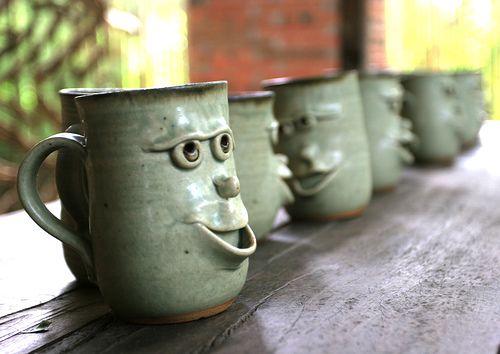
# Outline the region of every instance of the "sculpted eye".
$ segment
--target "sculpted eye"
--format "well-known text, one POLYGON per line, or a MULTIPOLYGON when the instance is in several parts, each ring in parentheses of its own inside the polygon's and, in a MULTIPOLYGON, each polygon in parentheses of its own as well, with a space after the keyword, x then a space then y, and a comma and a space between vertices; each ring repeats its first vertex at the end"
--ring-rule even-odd
POLYGON ((305 115, 295 120, 295 125, 298 130, 305 130, 310 128, 314 126, 316 122, 315 118, 313 116, 305 115))
POLYGON ((196 161, 199 157, 200 156, 200 152, 194 142, 189 142, 184 145, 183 150, 184 157, 189 161, 192 162, 196 161))
POLYGON ((171 153, 172 158, 176 165, 182 168, 193 168, 199 165, 202 159, 201 152, 201 146, 200 141, 194 140, 185 142, 179 144, 174 147, 171 153))
POLYGON ((454 96, 456 94, 455 89, 453 86, 448 86, 444 88, 444 92, 449 96, 454 96))
POLYGON ((222 161, 228 159, 231 155, 232 151, 234 148, 234 144, 231 135, 227 133, 222 133, 214 138, 211 142, 212 151, 216 158, 222 161))
POLYGON ((231 143, 229 135, 225 134, 220 139, 220 146, 223 152, 227 154, 230 151, 231 147, 231 143))

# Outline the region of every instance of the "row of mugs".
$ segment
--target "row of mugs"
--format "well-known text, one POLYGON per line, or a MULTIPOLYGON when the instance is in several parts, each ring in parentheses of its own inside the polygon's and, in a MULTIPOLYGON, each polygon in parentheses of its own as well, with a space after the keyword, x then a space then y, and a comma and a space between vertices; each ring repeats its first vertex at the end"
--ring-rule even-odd
MULTIPOLYGON (((410 122, 398 116, 406 95, 396 74, 363 74, 358 78, 357 72, 343 72, 316 77, 266 80, 262 84, 268 91, 242 93, 228 96, 225 82, 202 83, 153 89, 65 89, 60 92, 64 133, 57 134, 41 142, 30 151, 20 168, 18 186, 21 202, 30 215, 41 227, 64 243, 65 258, 70 268, 79 280, 89 279, 96 283, 116 314, 130 321, 144 323, 166 323, 187 321, 221 312, 230 305, 243 286, 248 266, 248 258, 256 249, 256 239, 263 238, 270 230, 278 209, 285 205, 293 219, 319 220, 348 218, 360 215, 369 203, 373 189, 383 190, 395 187, 399 181, 402 163, 413 161, 405 145, 415 146, 410 122), (62 204, 61 222, 51 215, 39 199, 35 184, 37 171, 45 157, 59 149, 56 176, 58 189, 62 204)), ((418 127, 418 120, 412 119, 414 127, 418 127)))
POLYGON ((425 162, 451 164, 460 151, 476 144, 478 133, 483 122, 487 117, 484 101, 482 86, 482 78, 479 71, 461 71, 457 72, 416 72, 402 76, 401 81, 405 90, 405 97, 402 115, 410 118, 413 124, 413 130, 418 138, 411 147, 416 159, 425 162))

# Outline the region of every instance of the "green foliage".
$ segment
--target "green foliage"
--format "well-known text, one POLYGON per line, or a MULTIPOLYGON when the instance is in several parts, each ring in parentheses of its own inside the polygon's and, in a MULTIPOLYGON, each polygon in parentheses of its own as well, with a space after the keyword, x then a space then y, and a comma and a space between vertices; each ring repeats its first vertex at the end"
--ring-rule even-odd
MULTIPOLYGON (((59 103, 58 90, 69 87, 148 87, 183 83, 188 81, 187 53, 187 21, 183 0, 156 1, 108 0, 9 0, 0 6, 0 213, 18 208, 15 186, 17 166, 28 150, 38 141, 60 130, 59 103), (115 17, 111 18, 108 6, 113 8, 115 17)), ((56 196, 53 178, 54 159, 49 159, 39 176, 42 198, 51 199, 56 196)))
POLYGON ((485 95, 492 108, 491 117, 500 120, 500 24, 497 20, 500 16, 500 1, 491 0, 386 0, 386 49, 388 66, 402 70, 428 69, 443 70, 478 69, 482 71, 485 84, 485 95))
MULTIPOLYGON (((58 91, 65 87, 104 86, 118 86, 121 80, 120 72, 109 70, 114 76, 104 76, 98 71, 113 67, 113 59, 107 52, 108 44, 105 37, 98 42, 96 38, 96 32, 105 30, 104 16, 106 8, 104 1, 38 0, 10 0, 0 8, 0 191, 0 212, 18 207, 14 185, 17 165, 30 147, 40 140, 60 130, 59 103, 58 91)), ((41 180, 51 181, 42 185, 41 195, 51 199, 56 195, 52 175, 54 160, 50 159, 41 172, 41 180)))

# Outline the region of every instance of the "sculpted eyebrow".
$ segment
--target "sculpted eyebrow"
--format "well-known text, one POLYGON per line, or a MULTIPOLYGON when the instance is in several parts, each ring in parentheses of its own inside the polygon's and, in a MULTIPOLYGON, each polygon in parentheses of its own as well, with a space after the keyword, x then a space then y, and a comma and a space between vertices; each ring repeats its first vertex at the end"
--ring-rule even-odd
POLYGON ((141 147, 143 151, 150 152, 160 152, 169 150, 174 147, 178 144, 185 141, 194 140, 207 140, 212 138, 222 133, 229 133, 233 138, 233 133, 229 127, 222 127, 207 133, 192 133, 181 136, 162 142, 148 142, 144 143, 141 147))
POLYGON ((334 119, 340 117, 340 116, 342 112, 342 104, 338 103, 334 103, 336 104, 331 104, 325 107, 327 109, 317 109, 311 113, 319 119, 334 119))

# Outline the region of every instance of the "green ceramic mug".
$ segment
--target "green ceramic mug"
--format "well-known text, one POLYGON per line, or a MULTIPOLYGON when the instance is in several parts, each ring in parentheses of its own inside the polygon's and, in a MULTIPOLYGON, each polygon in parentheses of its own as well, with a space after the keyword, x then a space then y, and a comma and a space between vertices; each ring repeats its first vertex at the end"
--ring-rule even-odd
POLYGON ((453 162, 460 149, 462 138, 462 112, 458 100, 455 83, 450 73, 442 72, 427 72, 423 71, 405 75, 401 81, 405 89, 405 96, 402 115, 412 121, 413 130, 417 138, 417 142, 410 145, 417 160, 421 162, 449 165, 453 162))
POLYGON ((93 274, 104 298, 119 317, 137 323, 168 323, 188 321, 218 313, 229 307, 245 282, 249 257, 256 249, 256 238, 248 225, 248 216, 239 195, 239 181, 235 174, 232 133, 228 123, 227 82, 212 82, 169 87, 94 94, 75 98, 85 134, 60 133, 42 141, 29 152, 19 169, 18 189, 21 202, 30 216, 45 230, 74 249, 82 259, 88 272, 93 274), (50 153, 63 148, 70 149, 84 160, 88 182, 89 218, 90 234, 76 233, 51 214, 40 200, 36 188, 36 176, 39 166, 50 153))
POLYGON ((272 79, 263 82, 264 87, 276 93, 274 112, 280 124, 280 135, 277 151, 286 155, 290 161, 289 165, 294 176, 289 183, 294 194, 295 202, 288 206, 287 210, 294 219, 326 220, 343 219, 361 215, 370 201, 372 188, 370 160, 368 142, 363 118, 357 73, 352 71, 338 74, 333 74, 315 77, 272 79))
MULTIPOLYGON (((88 234, 89 221, 88 200, 88 193, 87 189, 85 167, 79 156, 68 149, 61 149, 58 153, 56 167, 56 184, 61 203, 61 221, 75 232, 80 232, 84 234, 88 234)), ((59 91, 60 102, 61 106, 61 130, 72 133, 82 134, 80 120, 74 99, 78 96, 90 94, 122 90, 115 88, 67 88, 59 91)), ((70 270, 77 280, 82 284, 89 285, 93 284, 88 280, 86 271, 83 262, 76 252, 65 244, 63 244, 64 258, 70 270)))
POLYGON ((463 121, 463 137, 462 144, 463 148, 471 147, 477 144, 477 137, 482 124, 487 117, 487 113, 485 108, 482 84, 482 77, 480 71, 461 71, 454 74, 458 99, 461 105, 462 110, 464 114, 463 121))
POLYGON ((237 147, 235 151, 235 159, 237 174, 241 184, 241 195, 249 215, 249 223, 256 236, 257 240, 264 238, 271 230, 275 218, 279 209, 284 205, 291 203, 293 199, 291 192, 282 178, 291 178, 291 172, 283 161, 284 156, 274 155, 273 146, 277 141, 278 124, 273 115, 273 106, 274 96, 272 92, 246 92, 229 96, 229 106, 230 126, 233 131, 237 147))
POLYGON ((413 157, 404 145, 413 141, 413 135, 410 129, 411 123, 400 116, 404 91, 399 82, 399 77, 396 73, 384 72, 366 72, 360 75, 360 85, 365 121, 370 148, 373 188, 377 192, 390 190, 396 187, 400 179, 403 163, 413 163, 413 157))

